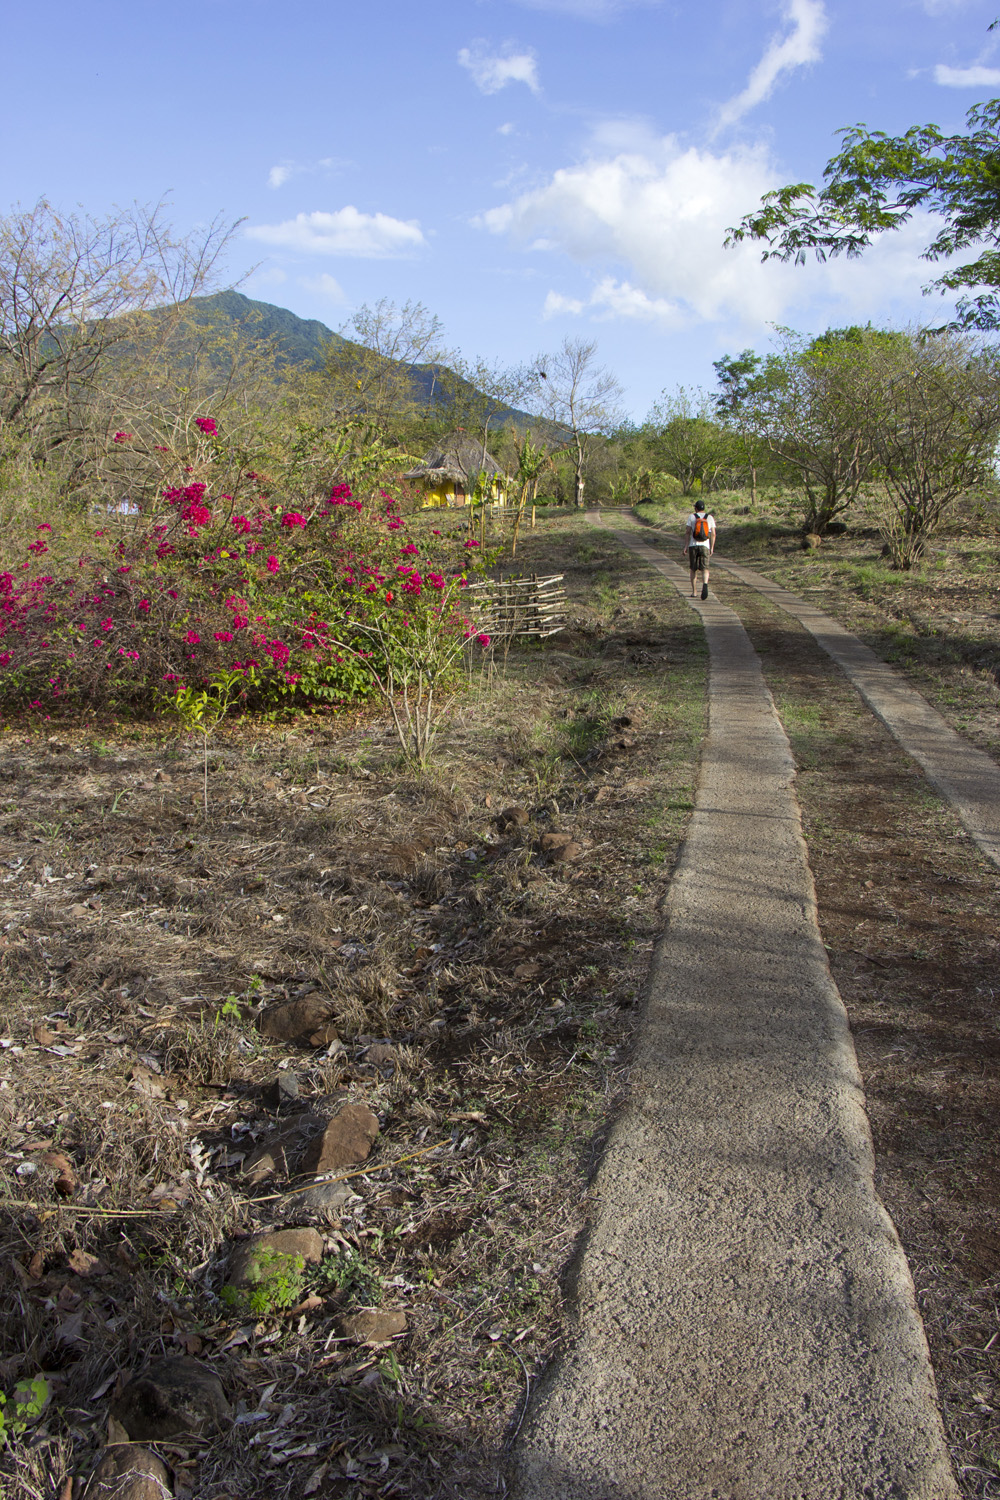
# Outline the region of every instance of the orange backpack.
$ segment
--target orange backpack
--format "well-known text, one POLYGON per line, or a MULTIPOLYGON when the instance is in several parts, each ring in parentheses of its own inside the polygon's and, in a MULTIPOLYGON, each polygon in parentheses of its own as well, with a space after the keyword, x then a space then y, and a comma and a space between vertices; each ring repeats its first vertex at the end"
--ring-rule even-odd
POLYGON ((710 530, 707 515, 703 513, 701 514, 695 514, 694 523, 692 531, 692 540, 699 542, 710 542, 710 530))

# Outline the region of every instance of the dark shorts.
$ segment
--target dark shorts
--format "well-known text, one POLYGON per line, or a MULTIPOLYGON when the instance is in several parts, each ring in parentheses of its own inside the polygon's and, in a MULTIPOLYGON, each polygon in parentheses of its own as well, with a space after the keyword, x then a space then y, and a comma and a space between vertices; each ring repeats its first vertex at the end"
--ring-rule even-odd
POLYGON ((703 571, 708 567, 710 555, 710 547, 691 544, 688 549, 689 566, 692 573, 703 571))

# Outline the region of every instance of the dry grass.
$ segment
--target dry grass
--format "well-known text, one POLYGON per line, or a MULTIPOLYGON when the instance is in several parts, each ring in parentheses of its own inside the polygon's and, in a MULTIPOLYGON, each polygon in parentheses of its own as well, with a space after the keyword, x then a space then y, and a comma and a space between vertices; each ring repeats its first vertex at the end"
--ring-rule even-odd
POLYGON ((0 1389, 43 1371, 53 1398, 33 1432, 0 1460, 11 1497, 58 1496, 66 1473, 87 1474, 117 1380, 161 1352, 192 1352, 217 1369, 241 1418, 225 1440, 165 1448, 177 1495, 471 1496, 492 1491, 496 1457, 560 1331, 563 1274, 586 1214, 589 1171, 623 1085, 634 1011, 663 894, 688 811, 703 717, 704 649, 694 620, 659 580, 642 578, 614 542, 568 520, 526 539, 524 568, 567 572, 573 619, 566 634, 521 652, 464 697, 430 775, 415 778, 399 760, 387 724, 314 719, 283 729, 253 724, 221 732, 210 762, 210 817, 201 816, 199 749, 145 728, 85 733, 65 725, 10 729, 0 747, 0 965, 5 1001, 0 1039, 0 1106, 7 1145, 0 1186, 0 1389), (378 1144, 336 1217, 303 1211, 282 1178, 250 1184, 243 1162, 293 1117, 330 1115, 344 1098, 366 1102, 382 1122, 378 1144), (221 1299, 228 1243, 255 1227, 315 1221, 327 1237, 324 1266, 306 1277, 304 1309, 242 1318, 221 1299), (409 1332, 387 1349, 359 1350, 336 1336, 344 1309, 379 1300, 406 1309, 409 1332), (323 1045, 268 1041, 257 1022, 291 1000, 310 1001, 330 1017, 323 1045), (568 866, 540 854, 540 835, 555 828, 574 833, 583 853, 568 866), (298 1077, 299 1101, 275 1105, 269 1090, 280 1071, 298 1077), (528 808, 527 826, 500 833, 495 816, 511 802, 528 808))
POLYGON ((997 955, 1000 950, 1000 877, 881 725, 871 716, 804 630, 757 595, 731 591, 761 658, 798 763, 798 789, 832 971, 849 1011, 875 1141, 878 1189, 899 1231, 911 1267, 928 1337, 951 1448, 964 1495, 986 1500, 1000 1496, 1000 1374, 998 1326, 1000 1291, 1000 1177, 994 1136, 1000 1103, 1000 1039, 997 1028, 997 955))

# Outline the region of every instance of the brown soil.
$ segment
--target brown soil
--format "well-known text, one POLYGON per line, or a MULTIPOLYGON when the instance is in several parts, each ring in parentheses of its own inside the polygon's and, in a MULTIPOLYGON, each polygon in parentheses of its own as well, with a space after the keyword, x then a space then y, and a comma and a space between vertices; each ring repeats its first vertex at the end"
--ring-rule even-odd
POLYGON ((720 554, 753 565, 827 611, 905 675, 963 735, 996 758, 1000 756, 1000 586, 997 569, 998 537, 993 527, 984 525, 969 534, 943 532, 935 540, 924 563, 908 574, 898 573, 886 566, 878 533, 853 528, 847 535, 826 538, 816 550, 802 551, 800 536, 774 532, 762 538, 759 528, 743 525, 736 518, 720 534, 720 554))
POLYGON ((0 1455, 0 1492, 66 1500, 65 1480, 93 1468, 120 1381, 163 1353, 193 1354, 218 1372, 239 1419, 224 1442, 195 1439, 160 1446, 178 1496, 470 1496, 492 1488, 497 1454, 559 1332, 563 1273, 585 1214, 589 1173, 620 1092, 634 1013, 673 860, 688 815, 704 718, 705 653, 699 625, 661 580, 641 574, 613 540, 572 521, 547 523, 519 548, 518 570, 566 570, 571 628, 542 645, 515 650, 463 696, 429 775, 412 774, 377 714, 226 727, 209 746, 209 815, 202 812, 202 751, 163 726, 12 725, 0 740, 0 1129, 0 1391, 42 1373, 50 1403, 0 1455), (298 1208, 281 1173, 252 1185, 243 1164, 254 1149, 301 1115, 325 1120, 345 1098, 370 1106, 382 1125, 371 1155, 348 1181, 358 1199, 326 1216, 298 1208), (256 1228, 313 1222, 327 1238, 323 1266, 251 1303, 225 1292, 227 1247, 256 1228), (385 1348, 358 1347, 338 1337, 338 1317, 372 1302, 405 1311, 409 1330, 385 1348), (313 1041, 267 1041, 257 1024, 294 999, 313 1041), (541 852, 543 835, 570 832, 580 849, 570 863, 541 852), (511 803, 526 808, 528 824, 500 832, 496 816, 511 803), (277 1100, 278 1075, 295 1074, 299 1097, 277 1100))
POLYGON ((900 1233, 915 1281, 962 1493, 982 1497, 1000 1496, 1000 1344, 997 1315, 1000 1292, 1000 1175, 996 1155, 996 1121, 1000 1107, 1000 1040, 996 1008, 1000 946, 1000 875, 980 854, 961 826, 803 628, 749 590, 730 585, 717 573, 719 596, 738 610, 758 651, 796 757, 799 794, 831 969, 849 1011, 875 1141, 878 1189, 900 1233))

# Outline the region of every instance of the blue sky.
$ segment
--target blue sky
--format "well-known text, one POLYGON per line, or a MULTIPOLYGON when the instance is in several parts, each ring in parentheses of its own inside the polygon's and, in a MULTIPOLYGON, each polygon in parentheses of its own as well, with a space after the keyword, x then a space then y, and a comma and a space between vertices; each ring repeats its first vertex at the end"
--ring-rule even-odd
POLYGON ((801 268, 761 265, 756 250, 724 251, 723 234, 774 184, 817 179, 836 146, 835 130, 860 120, 891 133, 928 120, 958 130, 971 103, 1000 92, 1000 33, 987 34, 998 0, 597 0, 440 0, 431 5, 288 0, 282 9, 258 0, 43 2, 7 17, 6 58, 34 60, 5 70, 1 206, 48 198, 94 211, 171 192, 173 222, 187 230, 219 213, 245 220, 229 254, 228 274, 250 294, 337 327, 364 301, 419 299, 442 318, 449 342, 469 357, 524 361, 571 335, 597 339, 601 359, 623 381, 628 411, 640 417, 665 386, 712 384, 711 360, 749 345, 766 350, 775 322, 809 332, 848 322, 940 319, 941 304, 918 293, 933 272, 918 256, 930 236, 926 223, 887 238, 862 261, 801 268))

